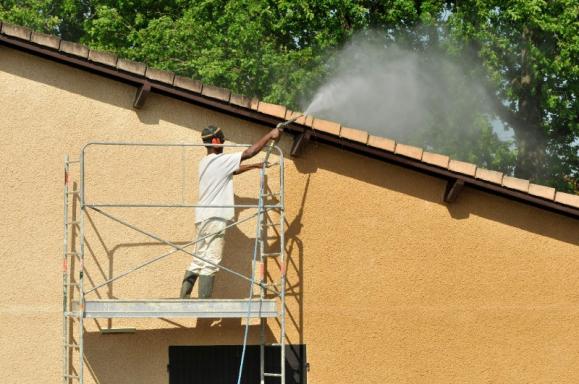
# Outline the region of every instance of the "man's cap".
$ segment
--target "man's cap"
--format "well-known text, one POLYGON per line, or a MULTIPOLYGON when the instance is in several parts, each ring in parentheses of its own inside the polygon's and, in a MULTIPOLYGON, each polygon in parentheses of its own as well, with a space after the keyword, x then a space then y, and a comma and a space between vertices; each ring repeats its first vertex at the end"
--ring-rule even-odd
POLYGON ((222 140, 226 139, 225 138, 221 128, 213 125, 210 125, 203 129, 201 136, 202 140, 206 143, 210 143, 212 139, 212 138, 216 137, 222 140))

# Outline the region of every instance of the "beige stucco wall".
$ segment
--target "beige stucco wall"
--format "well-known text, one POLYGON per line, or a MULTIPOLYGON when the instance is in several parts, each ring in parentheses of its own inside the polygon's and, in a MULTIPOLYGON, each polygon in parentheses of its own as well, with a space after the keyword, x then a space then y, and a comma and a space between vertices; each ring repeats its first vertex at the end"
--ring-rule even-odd
MULTIPOLYGON (((290 259, 288 267, 288 341, 307 344, 310 383, 362 382, 367 383, 523 383, 532 382, 575 383, 579 378, 579 221, 467 188, 453 205, 441 204, 444 181, 321 145, 311 144, 301 158, 286 163, 287 248, 290 259)), ((65 153, 77 159, 81 148, 90 141, 199 143, 199 130, 209 122, 221 125, 233 143, 249 143, 265 132, 267 128, 154 94, 140 112, 131 109, 135 88, 0 47, 0 144, 1 148, 0 231, 0 372, 5 383, 58 382, 61 373, 63 208, 62 197, 62 169, 65 153)), ((243 329, 239 320, 158 320, 87 321, 86 353, 89 370, 98 383, 166 383, 169 345, 240 344, 243 329), (136 327, 136 334, 102 335, 99 328, 136 327)), ((197 148, 90 148, 87 153, 87 197, 94 202, 195 202, 195 161, 202 155, 197 148)), ((90 212, 87 221, 87 284, 97 283, 169 248, 90 212)), ((154 266, 98 291, 99 297, 175 297, 189 256, 177 253, 154 266)), ((116 209, 108 211, 174 242, 188 242, 194 235, 192 210, 138 210, 116 209)), ((249 223, 229 232, 224 264, 248 274, 253 225, 249 223)), ((246 283, 222 272, 216 284, 216 297, 245 297, 246 283)), ((237 202, 255 202, 257 175, 253 173, 236 178, 237 202)), ((278 327, 271 321, 269 336, 274 338, 278 327)), ((288 137, 280 145, 287 150, 288 137)))

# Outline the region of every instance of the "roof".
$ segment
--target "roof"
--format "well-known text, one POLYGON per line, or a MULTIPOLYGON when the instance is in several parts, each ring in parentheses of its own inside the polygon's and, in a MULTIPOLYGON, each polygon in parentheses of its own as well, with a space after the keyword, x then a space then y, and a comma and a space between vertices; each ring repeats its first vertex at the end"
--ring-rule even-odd
MULTIPOLYGON (((374 136, 363 130, 343 126, 337 122, 306 116, 287 126, 286 130, 294 135, 294 147, 291 154, 297 154, 300 146, 309 140, 314 140, 441 178, 448 181, 444 200, 451 203, 463 187, 467 186, 579 219, 579 195, 565 193, 549 187, 532 183, 528 180, 512 177, 499 172, 478 167, 474 164, 452 159, 445 155, 428 152, 418 147, 406 145, 387 138, 374 136)), ((172 72, 156 69, 145 64, 124 59, 107 52, 95 51, 84 45, 63 40, 55 36, 35 32, 27 28, 0 21, 0 44, 136 86, 138 90, 134 105, 137 109, 143 105, 147 95, 152 91, 262 124, 274 126, 301 114, 286 107, 261 101, 257 99, 235 94, 228 90, 176 75, 172 72)))

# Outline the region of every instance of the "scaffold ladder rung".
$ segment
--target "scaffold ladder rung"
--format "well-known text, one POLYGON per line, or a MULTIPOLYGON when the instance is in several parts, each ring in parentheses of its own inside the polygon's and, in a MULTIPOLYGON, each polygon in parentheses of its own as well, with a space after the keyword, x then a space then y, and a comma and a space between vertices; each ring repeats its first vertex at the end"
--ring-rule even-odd
POLYGON ((269 377, 280 377, 283 375, 279 373, 264 373, 264 376, 269 377))
POLYGON ((275 252, 273 253, 262 253, 262 256, 265 257, 276 257, 281 256, 281 252, 275 252))

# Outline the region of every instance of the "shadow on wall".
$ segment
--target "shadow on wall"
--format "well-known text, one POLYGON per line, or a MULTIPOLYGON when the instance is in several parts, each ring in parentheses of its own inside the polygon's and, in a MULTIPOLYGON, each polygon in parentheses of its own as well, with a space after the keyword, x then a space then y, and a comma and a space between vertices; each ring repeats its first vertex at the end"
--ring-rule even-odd
MULTIPOLYGON (((470 214, 575 245, 579 245, 579 238, 577 234, 578 222, 574 219, 538 208, 470 188, 465 188, 454 203, 446 204, 443 200, 446 184, 444 180, 412 171, 396 165, 391 165, 359 155, 342 152, 325 145, 311 141, 304 149, 301 156, 293 161, 300 173, 315 173, 319 168, 365 183, 369 183, 384 189, 394 191, 446 207, 451 218, 457 220, 467 219, 470 214), (344 161, 344 156, 353 161, 344 161)), ((356 206, 363 197, 353 191, 341 197, 344 205, 356 206)))
POLYGON ((102 76, 89 73, 85 71, 37 57, 5 47, 0 47, 1 50, 5 50, 15 54, 4 55, 0 64, 0 70, 13 75, 47 85, 87 98, 118 107, 134 111, 142 123, 149 125, 157 125, 161 119, 191 129, 197 129, 201 127, 195 127, 189 114, 173 113, 165 108, 150 108, 162 98, 156 94, 149 95, 149 99, 158 99, 147 101, 142 109, 138 110, 133 109, 133 104, 138 88, 115 80, 109 80, 102 76), (33 58, 42 61, 42 70, 38 70, 39 66, 28 59, 33 58), (70 80, 76 73, 78 77, 78 81, 70 80))
MULTIPOLYGON (((314 142, 306 146, 303 155, 294 161, 300 173, 315 173, 319 167, 351 178, 416 197, 423 200, 446 206, 451 217, 457 219, 466 219, 472 214, 532 232, 573 244, 578 246, 579 240, 576 234, 576 220, 526 205, 467 188, 462 192, 457 201, 449 205, 442 203, 445 181, 394 166, 384 166, 383 163, 359 156, 357 161, 342 161, 343 152, 325 149, 314 142)), ((130 110, 137 88, 111 80, 104 85, 102 77, 46 60, 42 71, 38 71, 38 66, 27 60, 28 54, 9 50, 16 54, 4 56, 1 65, 1 70, 13 75, 42 83, 89 98, 130 110), (65 72, 69 73, 77 71, 84 81, 68 81, 65 72)), ((155 105, 161 100, 161 96, 151 95, 155 98, 148 101, 144 109, 136 112, 145 124, 156 124, 162 119, 193 130, 200 128, 193 125, 187 114, 178 113, 155 105)), ((344 200, 350 199, 349 203, 355 204, 357 195, 344 196, 344 200)), ((197 109, 206 113, 204 109, 192 106, 197 109)))
MULTIPOLYGON (((286 248, 288 277, 286 294, 288 328, 292 328, 290 333, 299 335, 299 340, 288 339, 289 344, 303 344, 303 298, 302 277, 304 248, 299 236, 302 228, 301 222, 309 186, 309 175, 302 197, 300 213, 285 222, 286 232, 286 248)), ((86 256, 93 268, 85 271, 87 289, 91 289, 105 281, 126 272, 115 267, 115 259, 125 254, 127 249, 138 254, 150 254, 145 249, 150 248, 158 249, 164 243, 152 239, 148 242, 107 243, 103 238, 94 217, 97 214, 89 209, 86 216, 87 230, 95 234, 91 241, 85 240, 86 256)), ((254 238, 246 235, 235 226, 227 231, 222 265, 246 276, 251 276, 251 259, 254 247, 254 238)), ((246 298, 249 292, 249 285, 247 281, 222 270, 216 276, 213 298, 246 298)), ((98 299, 119 298, 115 291, 115 282, 111 282, 93 293, 98 299)), ((236 329, 241 327, 241 319, 223 319, 217 323, 220 328, 236 329)), ((195 333, 204 328, 212 328, 216 324, 213 319, 198 319, 195 333)), ((270 237, 276 239, 268 245, 269 251, 280 248, 279 229, 271 228, 276 233, 270 233, 270 237)), ((236 204, 257 204, 256 199, 236 196, 236 204)), ((270 280, 278 277, 281 266, 278 260, 273 257, 271 268, 277 272, 277 276, 269 275, 270 280)), ((100 329, 112 327, 112 321, 107 319, 107 324, 96 322, 100 329)), ((181 247, 189 242, 167 240, 181 247)), ((179 321, 166 320, 169 324, 182 327, 179 321)), ((73 213, 78 216, 78 203, 74 204, 73 213)), ((175 293, 179 290, 180 281, 175 281, 175 293)), ((269 342, 273 342, 277 337, 270 336, 269 342)), ((271 336, 271 329, 268 327, 267 331, 271 336)), ((154 268, 153 264, 144 268, 154 268)), ((237 211, 238 217, 243 211, 237 211)), ((249 212, 242 215, 247 216, 249 212)))
MULTIPOLYGON (((198 322, 197 327, 189 328, 159 329, 155 330, 140 330, 133 334, 104 335, 98 332, 85 332, 85 372, 94 378, 96 383, 132 384, 137 383, 168 383, 168 377, 167 366, 169 362, 169 346, 180 345, 214 345, 219 340, 238 340, 241 345, 244 327, 240 324, 239 319, 225 319, 221 322, 217 322, 212 319, 199 319, 206 321, 198 322)), ((252 327, 251 334, 259 334, 258 326, 252 327)), ((272 335, 268 333, 266 337, 271 340, 272 335)), ((254 344, 257 340, 252 340, 250 344, 254 344)))
MULTIPOLYGON (((85 332, 86 371, 98 383, 167 382, 168 347, 172 345, 213 345, 222 341, 241 344, 244 327, 239 319, 197 319, 195 327, 184 326, 179 319, 159 319, 177 327, 173 329, 164 329, 140 330, 133 334, 104 335, 98 332, 85 332)), ((286 218, 286 245, 288 278, 287 289, 288 310, 287 315, 288 327, 292 327, 298 334, 299 340, 292 340, 288 337, 287 344, 303 344, 303 290, 302 279, 304 247, 299 235, 302 228, 302 218, 311 178, 307 177, 299 213, 289 221, 286 218)), ((253 239, 246 236, 234 226, 227 234, 223 265, 246 275, 251 274, 250 259, 239 256, 253 254, 253 239)), ((247 282, 222 271, 217 276, 214 297, 219 298, 245 297, 249 287, 247 282)), ((135 248, 156 246, 160 243, 153 241, 149 243, 126 243, 118 244, 108 250, 106 259, 101 259, 110 264, 106 268, 98 261, 98 257, 92 255, 101 275, 109 272, 109 278, 114 272, 113 263, 117 252, 128 247, 135 248)), ((250 344, 258 344, 259 325, 250 328, 250 344)), ((99 329, 112 327, 110 319, 95 321, 99 329)), ((236 197, 236 204, 256 204, 255 199, 242 198, 236 197)), ((266 329, 266 338, 270 343, 277 339, 268 325, 266 329)), ((97 238, 101 239, 97 228, 89 216, 88 223, 97 234, 97 238)), ((114 283, 107 285, 107 295, 112 298, 114 283)), ((279 241, 275 241, 270 247, 279 247, 279 241)), ((91 286, 95 282, 91 279, 91 286)))

